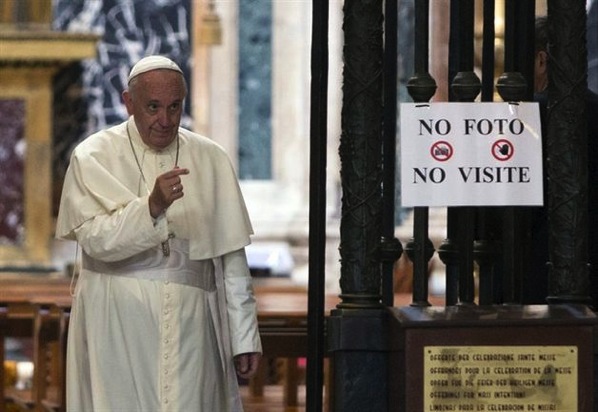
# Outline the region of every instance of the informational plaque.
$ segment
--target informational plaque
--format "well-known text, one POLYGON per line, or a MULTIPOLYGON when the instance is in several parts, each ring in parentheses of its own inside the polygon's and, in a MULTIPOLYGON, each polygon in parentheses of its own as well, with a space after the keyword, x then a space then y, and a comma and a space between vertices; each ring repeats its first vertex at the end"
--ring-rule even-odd
POLYGON ((578 350, 576 346, 424 346, 424 411, 543 411, 576 412, 578 405, 577 391, 578 385, 578 350))

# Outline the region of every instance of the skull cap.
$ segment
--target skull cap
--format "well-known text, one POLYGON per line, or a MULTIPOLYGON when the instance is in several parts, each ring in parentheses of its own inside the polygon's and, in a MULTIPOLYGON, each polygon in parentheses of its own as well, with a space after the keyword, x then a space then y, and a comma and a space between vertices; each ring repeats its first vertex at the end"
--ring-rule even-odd
POLYGON ((155 70, 163 69, 176 71, 182 74, 184 74, 180 68, 175 62, 166 57, 157 55, 149 56, 143 58, 135 64, 132 68, 128 77, 128 84, 135 77, 143 73, 155 70))

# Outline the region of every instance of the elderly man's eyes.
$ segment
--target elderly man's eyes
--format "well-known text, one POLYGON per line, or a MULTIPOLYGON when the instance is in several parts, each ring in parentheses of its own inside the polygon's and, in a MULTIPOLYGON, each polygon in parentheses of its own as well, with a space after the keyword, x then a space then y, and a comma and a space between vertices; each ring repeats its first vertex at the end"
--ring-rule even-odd
MULTIPOLYGON (((171 112, 175 112, 179 111, 181 107, 181 103, 175 103, 168 106, 168 111, 171 112)), ((148 111, 154 113, 158 111, 160 106, 156 104, 148 104, 147 109, 148 107, 148 111)))

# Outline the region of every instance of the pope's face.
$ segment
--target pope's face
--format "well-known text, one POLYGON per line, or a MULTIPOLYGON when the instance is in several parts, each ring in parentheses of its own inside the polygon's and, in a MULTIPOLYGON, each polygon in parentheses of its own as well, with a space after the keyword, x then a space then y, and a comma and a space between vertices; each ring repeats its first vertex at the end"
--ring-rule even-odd
POLYGON ((139 75, 132 80, 129 86, 129 90, 123 91, 123 98, 129 115, 133 115, 137 128, 144 143, 156 150, 161 150, 165 148, 176 138, 183 109, 183 103, 186 96, 186 87, 182 74, 172 70, 154 70, 139 75))

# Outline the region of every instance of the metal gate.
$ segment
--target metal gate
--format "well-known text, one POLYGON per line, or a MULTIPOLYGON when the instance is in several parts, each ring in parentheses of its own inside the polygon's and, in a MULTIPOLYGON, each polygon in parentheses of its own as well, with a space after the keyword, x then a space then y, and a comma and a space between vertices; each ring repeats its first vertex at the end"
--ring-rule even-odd
MULTIPOLYGON (((333 379, 330 394, 334 411, 389 411, 386 394, 388 390, 384 348, 387 343, 384 307, 393 305, 392 273, 394 262, 405 252, 413 264, 413 306, 428 306, 428 264, 436 252, 446 267, 446 305, 520 304, 525 301, 526 282, 535 269, 529 257, 533 239, 532 209, 523 207, 449 207, 447 215, 447 237, 436 251, 429 238, 429 210, 425 207, 414 208, 413 236, 403 244, 395 237, 395 179, 397 120, 397 0, 344 0, 344 21, 342 134, 340 144, 342 197, 341 239, 341 302, 326 323, 324 314, 325 198, 328 49, 328 0, 313 1, 311 112, 311 147, 308 340, 307 387, 307 411, 322 411, 323 358, 334 352, 333 379)), ((544 144, 551 187, 559 187, 547 195, 549 254, 548 303, 592 303, 589 294, 588 243, 587 162, 584 103, 587 67, 584 37, 586 20, 585 0, 548 0, 548 30, 552 61, 559 62, 559 70, 549 71, 548 113, 544 144)), ((533 101, 534 30, 535 0, 504 0, 504 73, 495 80, 495 0, 450 0, 449 77, 449 101, 493 101, 495 87, 504 101, 533 101), (474 8, 483 6, 483 35, 481 79, 474 70, 474 8)), ((407 86, 413 102, 428 102, 435 93, 436 83, 429 72, 429 0, 414 0, 414 74, 407 86)))

